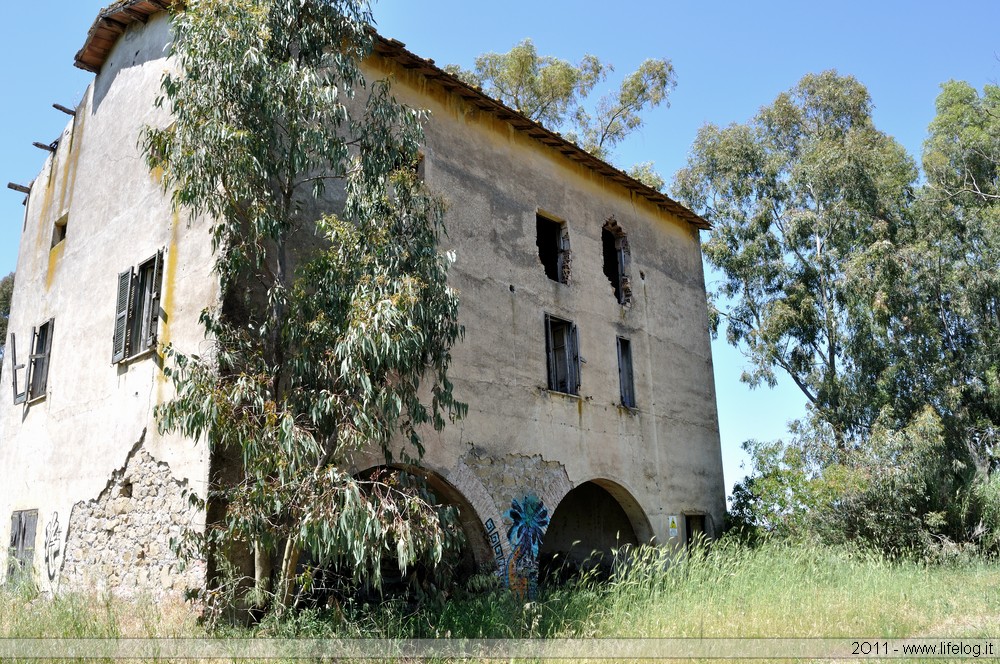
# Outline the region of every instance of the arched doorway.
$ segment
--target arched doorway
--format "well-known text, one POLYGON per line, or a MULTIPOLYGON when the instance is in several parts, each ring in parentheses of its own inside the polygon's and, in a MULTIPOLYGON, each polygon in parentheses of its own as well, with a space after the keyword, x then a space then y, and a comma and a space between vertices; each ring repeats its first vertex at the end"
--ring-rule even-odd
POLYGON ((567 493, 554 512, 539 551, 540 581, 564 578, 584 569, 597 569, 608 573, 613 563, 613 551, 649 542, 652 537, 652 529, 642 509, 628 491, 616 483, 606 480, 593 480, 579 485, 567 493))
POLYGON ((471 503, 458 489, 439 473, 425 467, 376 466, 355 474, 359 478, 367 478, 389 472, 402 472, 422 479, 430 493, 433 504, 452 507, 455 511, 455 518, 449 526, 459 528, 461 537, 461 546, 450 562, 454 568, 453 572, 459 578, 467 578, 485 565, 491 564, 493 558, 480 517, 471 503))

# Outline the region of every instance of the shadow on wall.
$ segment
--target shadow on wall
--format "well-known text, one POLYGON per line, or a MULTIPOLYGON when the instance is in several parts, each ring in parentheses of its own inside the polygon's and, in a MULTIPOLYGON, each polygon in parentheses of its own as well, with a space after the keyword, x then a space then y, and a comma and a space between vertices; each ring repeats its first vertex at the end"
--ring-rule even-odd
MULTIPOLYGON (((128 69, 141 66, 149 62, 165 58, 169 53, 170 48, 168 20, 165 14, 150 19, 149 24, 135 23, 126 30, 112 52, 113 59, 109 58, 101 68, 101 73, 95 78, 92 114, 96 114, 104 100, 114 86, 118 76, 128 69), (159 30, 152 30, 148 28, 160 22, 167 23, 159 30)), ((159 78, 155 89, 159 91, 159 78)))

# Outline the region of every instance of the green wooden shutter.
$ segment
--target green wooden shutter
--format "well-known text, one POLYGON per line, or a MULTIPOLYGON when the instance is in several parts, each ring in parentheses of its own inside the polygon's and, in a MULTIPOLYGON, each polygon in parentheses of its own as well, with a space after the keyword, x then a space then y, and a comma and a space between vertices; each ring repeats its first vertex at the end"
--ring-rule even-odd
POLYGON ((157 340, 157 330, 159 317, 163 266, 163 250, 159 250, 154 258, 153 265, 153 269, 150 286, 151 292, 151 299, 149 311, 148 330, 144 345, 147 348, 151 348, 155 349, 157 340))
POLYGON ((29 395, 32 399, 44 395, 47 390, 47 377, 54 325, 54 319, 50 319, 33 333, 33 351, 30 357, 29 381, 30 386, 29 395))
POLYGON ((547 386, 549 390, 553 390, 557 389, 556 363, 554 357, 554 341, 552 337, 552 319, 547 313, 544 320, 545 330, 546 352, 547 386))
POLYGON ((38 510, 13 511, 11 522, 11 533, 8 564, 8 581, 15 580, 22 574, 29 575, 32 568, 34 555, 38 510))
POLYGON ((13 403, 17 405, 25 402, 27 398, 27 390, 28 384, 26 380, 24 384, 24 389, 19 391, 18 387, 17 374, 18 370, 25 368, 25 364, 18 364, 16 356, 16 335, 11 331, 10 338, 10 342, 9 346, 11 358, 11 370, 13 393, 13 403))
POLYGON ((619 337, 617 340, 618 349, 619 371, 621 401, 622 405, 633 409, 636 405, 635 396, 633 366, 631 348, 631 344, 629 340, 619 337))
POLYGON ((568 369, 569 374, 568 379, 568 391, 572 394, 580 394, 581 378, 581 360, 579 346, 578 328, 575 323, 570 323, 568 333, 569 337, 568 342, 570 346, 570 361, 568 369))
POLYGON ((128 331, 128 316, 132 298, 132 287, 134 271, 131 267, 127 271, 121 272, 118 276, 118 283, 113 341, 113 352, 112 363, 122 362, 126 355, 128 331))

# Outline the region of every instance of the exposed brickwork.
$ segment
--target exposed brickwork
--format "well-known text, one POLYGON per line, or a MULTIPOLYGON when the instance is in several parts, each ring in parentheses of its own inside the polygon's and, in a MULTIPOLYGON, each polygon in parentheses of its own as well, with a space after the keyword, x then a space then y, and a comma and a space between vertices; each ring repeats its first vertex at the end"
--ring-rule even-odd
POLYGON ((473 451, 462 460, 473 471, 492 498, 501 513, 510 507, 511 501, 528 494, 535 494, 553 509, 573 487, 564 467, 560 462, 546 460, 540 455, 525 455, 511 454, 500 457, 481 455, 473 451))
POLYGON ((183 564, 171 548, 171 541, 180 541, 185 530, 197 516, 197 509, 191 506, 184 492, 187 485, 174 479, 168 465, 157 461, 142 448, 140 440, 129 456, 125 466, 114 473, 107 486, 96 499, 75 504, 70 515, 64 561, 59 578, 59 589, 110 591, 121 596, 144 594, 156 596, 182 593, 188 588, 201 588, 205 581, 205 565, 199 561, 183 564))

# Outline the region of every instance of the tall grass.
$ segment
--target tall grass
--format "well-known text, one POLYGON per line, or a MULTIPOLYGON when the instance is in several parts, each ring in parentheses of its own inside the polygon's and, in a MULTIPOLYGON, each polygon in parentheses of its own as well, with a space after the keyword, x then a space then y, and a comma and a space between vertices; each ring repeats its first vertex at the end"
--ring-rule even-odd
MULTIPOLYGON (((211 632, 220 636, 281 636, 398 638, 411 637, 860 637, 995 637, 1000 618, 1000 568, 984 560, 966 560, 945 565, 893 562, 849 549, 770 543, 754 550, 726 541, 677 557, 659 549, 641 548, 623 557, 609 581, 586 575, 559 587, 543 588, 537 600, 521 602, 490 577, 480 577, 463 589, 455 589, 445 601, 416 605, 398 599, 367 603, 347 599, 321 610, 304 611, 279 622, 265 622, 253 628, 231 627, 211 632)), ((28 591, 0 590, 0 637, 34 637, 196 636, 209 634, 183 606, 149 602, 127 603, 112 599, 65 595, 47 601, 28 591)))
MULTIPOLYGON (((878 556, 848 549, 772 543, 753 549, 726 541, 676 557, 661 549, 643 548, 633 552, 606 583, 590 576, 560 588, 544 591, 537 601, 524 606, 502 591, 452 601, 434 618, 433 633, 470 637, 765 637, 942 636, 995 637, 1000 618, 1000 568, 983 560, 967 560, 946 565, 929 565, 911 562, 888 562, 878 556)), ((413 635, 430 636, 427 630, 410 622, 413 635)))
POLYGON ((75 593, 62 594, 52 598, 40 596, 31 582, 23 582, 13 587, 0 587, 0 638, 157 638, 205 635, 190 607, 180 600, 154 601, 149 598, 133 601, 120 600, 108 594, 90 595, 75 593))
POLYGON ((960 627, 964 636, 986 636, 1000 621, 1000 569, 983 561, 967 560, 956 564, 931 566, 912 562, 888 562, 879 556, 849 549, 773 543, 752 550, 730 542, 721 542, 708 552, 699 549, 669 566, 663 551, 651 549, 640 550, 633 565, 606 587, 593 622, 595 636, 745 637, 847 637, 871 635, 885 637, 955 635, 960 627))

